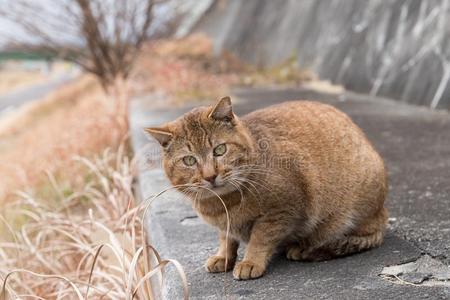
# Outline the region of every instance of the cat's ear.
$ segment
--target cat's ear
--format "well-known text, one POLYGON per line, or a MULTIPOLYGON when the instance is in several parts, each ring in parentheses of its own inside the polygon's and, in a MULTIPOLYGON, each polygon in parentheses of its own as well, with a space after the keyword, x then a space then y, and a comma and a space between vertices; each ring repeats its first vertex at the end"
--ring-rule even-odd
POLYGON ((232 109, 231 98, 228 96, 221 98, 216 104, 211 111, 208 117, 216 120, 230 122, 234 119, 234 115, 232 109))
POLYGON ((162 147, 167 147, 167 146, 173 138, 173 134, 165 127, 147 127, 149 128, 145 128, 145 131, 160 143, 162 147))

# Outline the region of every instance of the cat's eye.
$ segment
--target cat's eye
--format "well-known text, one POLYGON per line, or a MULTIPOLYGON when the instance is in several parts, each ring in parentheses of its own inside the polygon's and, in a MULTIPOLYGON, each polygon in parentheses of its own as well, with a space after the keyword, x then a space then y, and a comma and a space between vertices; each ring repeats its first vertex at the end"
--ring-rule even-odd
POLYGON ((217 146, 216 146, 213 151, 214 156, 221 156, 225 154, 227 149, 225 144, 221 144, 217 146))
POLYGON ((183 157, 183 161, 186 166, 193 166, 197 161, 195 157, 193 156, 188 155, 188 156, 183 157))

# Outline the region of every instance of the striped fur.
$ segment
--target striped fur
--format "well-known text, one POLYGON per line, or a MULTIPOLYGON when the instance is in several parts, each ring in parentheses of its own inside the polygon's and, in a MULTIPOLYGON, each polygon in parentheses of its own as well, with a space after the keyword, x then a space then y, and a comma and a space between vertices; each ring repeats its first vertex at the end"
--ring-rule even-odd
POLYGON ((258 110, 240 118, 233 114, 230 99, 225 97, 212 107, 200 107, 165 125, 147 130, 162 144, 164 151, 164 168, 173 185, 190 185, 179 189, 191 198, 193 207, 202 219, 219 230, 219 251, 207 261, 206 268, 209 272, 221 272, 233 269, 235 279, 250 279, 262 276, 273 254, 279 249, 285 250, 288 258, 294 260, 321 260, 346 255, 379 246, 383 240, 387 219, 387 212, 384 206, 387 190, 387 177, 383 161, 362 132, 345 114, 328 105, 305 101, 288 102, 258 110), (237 262, 237 251, 240 242, 247 243, 243 261, 237 262), (214 148, 221 144, 226 144, 226 153, 222 156, 213 156, 214 148), (196 165, 186 167, 182 159, 185 155, 195 156, 196 165), (208 183, 207 178, 216 178, 213 184, 208 183))

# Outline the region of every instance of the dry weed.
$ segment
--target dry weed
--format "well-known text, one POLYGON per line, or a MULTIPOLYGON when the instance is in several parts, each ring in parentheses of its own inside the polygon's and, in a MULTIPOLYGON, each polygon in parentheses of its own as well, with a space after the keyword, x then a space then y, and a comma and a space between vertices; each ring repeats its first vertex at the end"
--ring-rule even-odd
POLYGON ((20 193, 20 199, 9 204, 4 211, 5 216, 1 218, 10 236, 9 240, 5 240, 0 243, 0 280, 2 289, 0 299, 22 299, 26 298, 43 299, 153 299, 157 293, 150 281, 151 277, 159 275, 167 264, 173 264, 179 272, 185 288, 185 297, 188 297, 186 278, 179 263, 173 260, 162 260, 158 253, 148 244, 143 227, 144 210, 148 210, 148 202, 137 204, 132 192, 133 172, 133 163, 126 154, 123 146, 116 152, 107 151, 92 161, 79 156, 76 160, 89 170, 90 180, 81 188, 67 193, 61 188, 53 177, 49 176, 50 182, 54 189, 54 195, 60 199, 57 207, 48 206, 46 201, 27 193, 20 193), (16 231, 17 222, 22 224, 20 231, 16 231))
POLYGON ((75 155, 90 155, 98 153, 107 147, 117 147, 119 139, 125 133, 115 128, 114 121, 110 114, 108 100, 95 80, 87 75, 77 80, 60 88, 41 101, 37 101, 24 108, 23 112, 9 120, 8 125, 4 119, 0 125, 0 188, 0 202, 10 196, 13 191, 29 186, 42 185, 44 169, 53 172, 72 167, 74 162, 70 159, 75 155))
POLYGON ((170 105, 183 103, 187 101, 200 100, 210 100, 229 94, 233 86, 264 86, 273 85, 296 86, 317 79, 316 75, 310 71, 299 66, 295 55, 278 64, 270 67, 261 68, 247 64, 229 52, 224 51, 218 55, 214 55, 212 41, 203 34, 195 34, 179 40, 162 40, 151 42, 144 48, 136 66, 132 82, 132 90, 137 95, 144 95, 149 93, 160 94, 170 105))
POLYGON ((212 46, 211 41, 202 35, 195 35, 179 40, 166 40, 156 41, 149 44, 144 48, 136 66, 131 82, 133 91, 135 95, 145 95, 151 93, 158 93, 163 94, 168 104, 179 104, 188 101, 198 101, 215 99, 221 95, 226 95, 230 93, 230 87, 234 84, 239 82, 239 77, 236 72, 224 69, 230 65, 219 59, 213 57, 212 46))

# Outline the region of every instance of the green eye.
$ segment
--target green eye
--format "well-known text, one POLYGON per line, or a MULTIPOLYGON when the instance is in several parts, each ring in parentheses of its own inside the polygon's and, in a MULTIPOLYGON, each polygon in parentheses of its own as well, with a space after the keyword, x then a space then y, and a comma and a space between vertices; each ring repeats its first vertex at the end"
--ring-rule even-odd
POLYGON ((214 156, 220 156, 224 155, 227 150, 226 146, 225 144, 222 144, 218 145, 218 146, 214 148, 213 152, 214 156))
POLYGON ((195 157, 193 156, 186 156, 182 159, 184 163, 187 166, 193 166, 197 161, 195 157))

